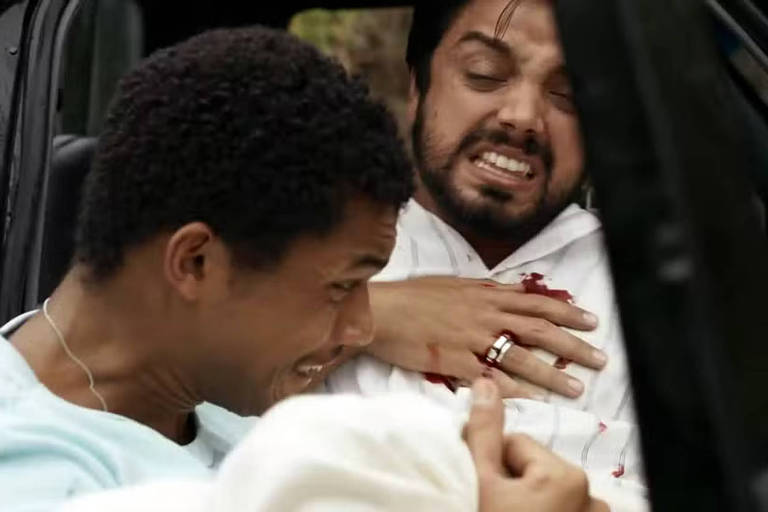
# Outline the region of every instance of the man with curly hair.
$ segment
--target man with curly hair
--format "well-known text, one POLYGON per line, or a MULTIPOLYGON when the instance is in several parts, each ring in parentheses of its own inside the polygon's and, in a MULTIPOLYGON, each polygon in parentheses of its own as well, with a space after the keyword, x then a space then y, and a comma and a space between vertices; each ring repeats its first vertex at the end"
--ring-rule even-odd
POLYGON ((412 193, 412 172, 402 149, 395 123, 383 107, 369 99, 367 88, 313 48, 282 32, 261 28, 212 31, 155 54, 121 81, 85 184, 77 230, 75 264, 40 310, 21 315, 2 328, 0 340, 0 510, 43 510, 70 496, 162 478, 208 475, 249 425, 215 405, 244 416, 259 414, 280 399, 300 392, 322 378, 346 348, 366 345, 371 339, 372 324, 366 282, 387 263, 394 242, 397 211, 412 193))

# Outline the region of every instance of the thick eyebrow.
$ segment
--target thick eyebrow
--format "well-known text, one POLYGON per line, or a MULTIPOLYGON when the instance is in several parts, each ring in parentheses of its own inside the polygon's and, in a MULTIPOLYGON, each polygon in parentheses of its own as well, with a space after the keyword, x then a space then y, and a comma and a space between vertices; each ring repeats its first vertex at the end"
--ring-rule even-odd
POLYGON ((510 46, 502 40, 492 37, 477 31, 470 31, 463 35, 456 44, 457 46, 468 42, 479 42, 483 44, 498 53, 502 53, 506 56, 511 56, 513 52, 510 46))

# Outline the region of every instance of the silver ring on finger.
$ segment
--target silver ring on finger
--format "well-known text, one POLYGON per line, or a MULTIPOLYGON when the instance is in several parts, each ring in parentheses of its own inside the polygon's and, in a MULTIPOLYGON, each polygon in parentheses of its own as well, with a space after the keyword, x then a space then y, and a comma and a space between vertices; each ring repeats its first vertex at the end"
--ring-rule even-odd
POLYGON ((501 334, 486 352, 485 356, 485 360, 490 366, 499 367, 505 355, 515 343, 509 335, 501 334))

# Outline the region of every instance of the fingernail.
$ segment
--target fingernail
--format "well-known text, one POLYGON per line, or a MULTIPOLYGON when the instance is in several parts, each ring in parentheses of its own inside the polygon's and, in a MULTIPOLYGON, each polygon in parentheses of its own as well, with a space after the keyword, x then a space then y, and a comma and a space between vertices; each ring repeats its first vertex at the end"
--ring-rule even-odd
POLYGON ((485 405, 493 402, 496 396, 496 389, 492 382, 489 379, 481 378, 477 379, 472 389, 472 398, 474 404, 485 405))
POLYGON ((577 379, 571 378, 569 379, 568 380, 568 386, 575 391, 579 393, 583 391, 584 387, 583 383, 577 379))
POLYGON ((594 350, 593 353, 593 358, 596 363, 604 366, 607 361, 607 355, 603 352, 600 350, 594 350))
POLYGON ((586 323, 595 328, 598 324, 598 317, 591 313, 586 312, 584 313, 583 314, 583 318, 586 323))

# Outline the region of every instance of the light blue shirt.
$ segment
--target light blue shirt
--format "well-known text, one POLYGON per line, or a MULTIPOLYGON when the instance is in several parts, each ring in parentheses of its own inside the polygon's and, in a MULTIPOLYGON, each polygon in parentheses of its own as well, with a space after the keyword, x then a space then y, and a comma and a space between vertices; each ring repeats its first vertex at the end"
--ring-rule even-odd
POLYGON ((6 338, 35 312, 18 317, 0 329, 0 512, 10 512, 51 510, 68 498, 85 493, 166 478, 204 478, 209 476, 224 456, 247 431, 253 420, 242 418, 210 404, 203 404, 196 409, 198 428, 196 439, 187 446, 178 445, 154 430, 123 416, 77 406, 54 395, 39 381, 27 363, 6 338))

